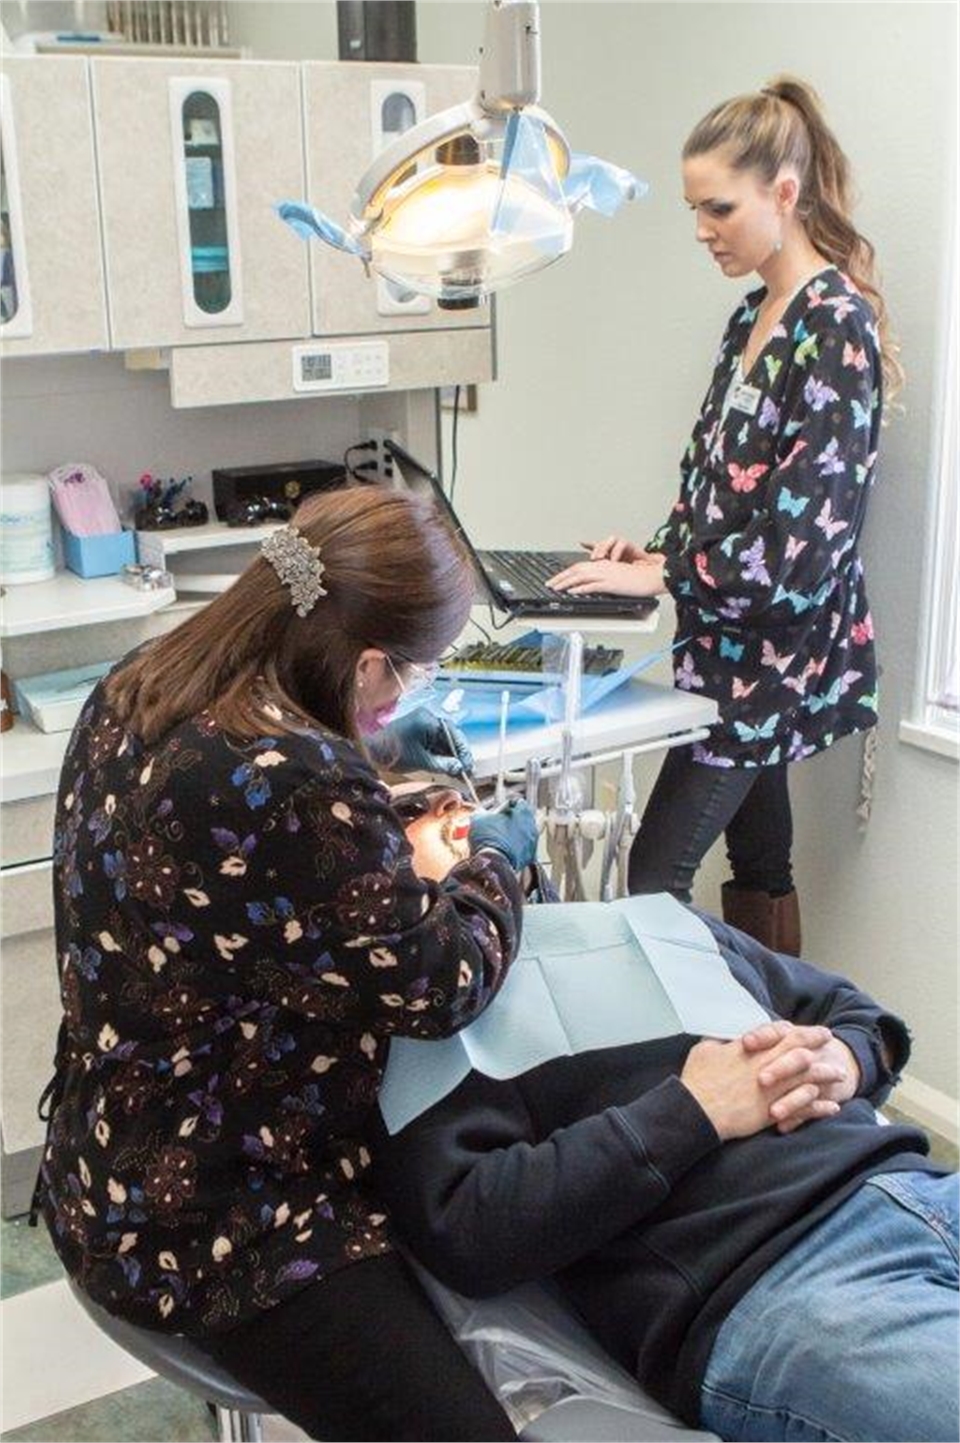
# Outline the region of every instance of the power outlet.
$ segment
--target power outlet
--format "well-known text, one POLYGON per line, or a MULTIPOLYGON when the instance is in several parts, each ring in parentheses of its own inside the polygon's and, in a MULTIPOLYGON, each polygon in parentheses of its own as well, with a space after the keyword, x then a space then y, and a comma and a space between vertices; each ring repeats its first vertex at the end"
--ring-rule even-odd
POLYGON ((389 483, 395 479, 393 460, 384 444, 388 439, 402 444, 401 436, 395 431, 370 426, 367 433, 367 438, 376 448, 370 452, 368 459, 376 463, 375 468, 371 467, 367 475, 374 476, 380 481, 389 483))

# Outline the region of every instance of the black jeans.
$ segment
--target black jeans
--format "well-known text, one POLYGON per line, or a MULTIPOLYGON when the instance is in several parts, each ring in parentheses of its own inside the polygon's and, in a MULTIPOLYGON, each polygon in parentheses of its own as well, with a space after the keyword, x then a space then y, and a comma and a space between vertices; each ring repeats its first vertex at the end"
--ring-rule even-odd
POLYGON ((690 746, 669 750, 652 791, 630 853, 628 880, 630 894, 666 891, 683 901, 690 901, 693 879, 706 853, 723 831, 735 886, 750 890, 762 890, 776 896, 790 892, 793 886, 791 858, 793 833, 786 765, 753 768, 719 767, 695 763, 690 746))
POLYGON ((321 1282, 308 1284, 295 1296, 231 1331, 195 1341, 235 1377, 315 1440, 516 1440, 515 1430, 430 1303, 412 1272, 397 1254, 388 1254, 351 1263, 321 1282))

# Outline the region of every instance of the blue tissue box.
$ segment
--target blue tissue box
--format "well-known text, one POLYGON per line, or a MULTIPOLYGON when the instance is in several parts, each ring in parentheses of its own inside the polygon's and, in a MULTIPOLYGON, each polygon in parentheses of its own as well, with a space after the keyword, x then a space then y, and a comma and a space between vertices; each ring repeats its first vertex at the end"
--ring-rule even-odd
POLYGON ((135 534, 131 531, 89 536, 77 536, 64 529, 63 534, 64 558, 69 569, 84 578, 91 578, 117 574, 123 566, 136 560, 135 534))

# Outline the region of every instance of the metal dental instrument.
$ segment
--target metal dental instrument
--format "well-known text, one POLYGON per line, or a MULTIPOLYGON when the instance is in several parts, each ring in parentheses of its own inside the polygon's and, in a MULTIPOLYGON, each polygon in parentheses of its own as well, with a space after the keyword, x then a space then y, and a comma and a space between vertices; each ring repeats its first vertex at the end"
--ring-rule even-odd
POLYGON ((565 901, 585 900, 586 891, 578 844, 578 819, 582 795, 580 785, 574 777, 574 731, 580 712, 583 635, 575 631, 570 634, 565 669, 564 693, 565 707, 560 768, 548 819, 548 849, 552 866, 552 880, 565 901))
POLYGON ((494 798, 497 809, 501 809, 506 801, 505 770, 505 752, 507 723, 510 700, 510 689, 505 689, 501 695, 501 701, 499 727, 499 743, 497 773, 494 798))
POLYGON ((539 758, 532 758, 527 762, 526 773, 526 800, 535 813, 539 803, 539 797, 541 774, 541 762, 539 758))
MULTIPOLYGON (((478 808, 483 807, 472 778, 465 766, 461 766, 461 774, 471 799, 478 808)), ((451 727, 445 716, 438 714, 438 718, 452 756, 456 758, 458 754, 451 727)))

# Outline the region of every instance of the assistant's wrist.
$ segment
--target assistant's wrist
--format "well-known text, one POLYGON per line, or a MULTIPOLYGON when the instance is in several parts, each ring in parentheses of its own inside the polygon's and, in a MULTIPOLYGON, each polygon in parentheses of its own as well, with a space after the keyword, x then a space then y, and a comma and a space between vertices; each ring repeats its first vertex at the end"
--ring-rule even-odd
POLYGON ((675 596, 677 587, 680 578, 678 568, 678 557, 661 553, 659 564, 661 591, 675 596))
POLYGON ((665 557, 659 556, 647 562, 647 564, 652 574, 652 578, 654 582, 654 594, 663 594, 667 589, 665 577, 665 557))

